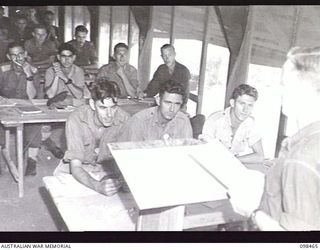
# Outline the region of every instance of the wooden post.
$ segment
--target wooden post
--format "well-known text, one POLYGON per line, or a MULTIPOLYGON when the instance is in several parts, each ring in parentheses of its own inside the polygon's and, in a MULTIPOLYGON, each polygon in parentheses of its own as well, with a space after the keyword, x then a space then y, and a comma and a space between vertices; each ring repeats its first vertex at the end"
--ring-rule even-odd
POLYGON ((109 24, 110 18, 109 19, 110 11, 110 6, 99 6, 98 9, 99 9, 98 14, 98 36, 97 43, 98 59, 100 64, 104 64, 108 63, 109 55, 109 50, 110 44, 109 46, 110 38, 108 40, 108 37, 110 37, 110 22, 109 24))
POLYGON ((170 44, 174 45, 174 39, 175 41, 174 34, 174 29, 175 13, 175 6, 172 6, 171 13, 171 19, 170 34, 170 44))
POLYGON ((206 68, 207 55, 208 39, 209 41, 208 32, 208 28, 209 16, 211 8, 208 8, 207 6, 206 10, 205 17, 204 34, 202 46, 201 62, 200 67, 199 83, 198 94, 198 98, 197 109, 196 113, 199 114, 201 113, 202 109, 202 105, 204 88, 204 84, 206 68))
POLYGON ((113 14, 113 8, 114 7, 110 6, 110 26, 109 41, 109 56, 108 61, 111 61, 109 60, 110 58, 113 54, 113 41, 112 43, 113 37, 113 22, 112 18, 113 14))
POLYGON ((129 7, 128 8, 128 36, 127 43, 129 48, 128 55, 128 61, 130 61, 130 53, 132 45, 132 38, 133 34, 131 26, 132 25, 131 22, 131 11, 129 7))

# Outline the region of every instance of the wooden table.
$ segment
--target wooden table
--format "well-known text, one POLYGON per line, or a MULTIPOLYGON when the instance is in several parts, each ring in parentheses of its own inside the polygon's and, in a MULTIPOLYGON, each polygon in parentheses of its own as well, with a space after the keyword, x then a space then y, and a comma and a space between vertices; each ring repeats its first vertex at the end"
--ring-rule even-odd
MULTIPOLYGON (((74 109, 66 110, 63 111, 51 110, 45 105, 47 100, 37 99, 31 101, 27 100, 10 99, 11 103, 16 105, 9 106, 11 105, 2 106, 0 112, 0 122, 5 129, 5 142, 4 157, 11 172, 18 183, 19 197, 23 197, 24 193, 23 186, 24 169, 23 164, 23 130, 24 124, 49 123, 66 122, 69 115, 74 109), (10 132, 9 128, 15 128, 16 138, 17 168, 10 158, 10 132), (34 105, 39 107, 44 112, 37 114, 22 115, 16 110, 16 106, 27 106, 29 105, 34 105)), ((152 102, 147 100, 143 101, 133 100, 128 100, 119 100, 119 105, 131 115, 150 106, 152 102)))
MULTIPOLYGON (((146 214, 140 212, 138 207, 131 193, 125 193, 121 192, 109 197, 96 192, 79 183, 70 175, 65 174, 58 176, 47 176, 43 178, 44 184, 51 198, 66 226, 68 231, 128 231, 147 230, 147 225, 140 225, 144 221, 139 219, 139 217, 146 214)), ((192 204, 186 205, 184 215, 180 217, 180 226, 182 223, 183 229, 190 229, 198 227, 212 226, 234 221, 246 220, 245 218, 233 212, 232 208, 226 200, 220 200, 218 201, 210 202, 199 204, 192 204)), ((173 230, 172 227, 168 227, 164 225, 169 222, 162 212, 160 220, 163 226, 160 230, 173 230)), ((58 228, 62 231, 66 228, 58 228)), ((176 230, 181 230, 181 228, 176 228, 176 230)), ((152 212, 160 212, 156 210, 152 212)))
MULTIPOLYGON (((75 180, 72 175, 50 176, 42 178, 46 187, 67 227, 71 231, 146 231, 179 231, 199 227, 217 225, 233 221, 245 220, 245 218, 233 212, 226 193, 226 189, 216 180, 196 165, 178 165, 176 170, 169 170, 172 166, 163 166, 164 176, 153 166, 149 165, 149 171, 143 166, 139 166, 131 162, 127 169, 123 164, 126 160, 120 161, 116 151, 125 149, 132 150, 132 154, 137 153, 136 148, 145 149, 144 154, 154 155, 149 150, 166 147, 164 141, 153 141, 151 142, 138 142, 116 143, 109 144, 119 165, 120 169, 130 188, 131 193, 119 193, 111 197, 104 196, 86 187, 75 180), (177 170, 185 170, 179 178, 185 181, 175 181, 177 170)), ((187 146, 198 144, 196 140, 178 140, 174 142, 176 146, 188 145, 187 146)), ((182 154, 177 153, 176 158, 184 162, 182 154)), ((158 162, 164 162, 158 158, 158 162)))
POLYGON ((234 194, 234 190, 242 190, 242 187, 247 187, 246 191, 250 191, 250 196, 248 200, 258 206, 263 190, 264 176, 257 171, 249 170, 217 140, 209 143, 200 143, 199 141, 191 139, 184 140, 177 139, 168 142, 158 141, 131 142, 111 143, 108 144, 111 152, 120 170, 126 181, 137 204, 139 210, 139 214, 137 224, 137 230, 146 231, 179 231, 185 229, 185 218, 186 206, 193 204, 200 204, 206 202, 228 200, 230 189, 234 194))

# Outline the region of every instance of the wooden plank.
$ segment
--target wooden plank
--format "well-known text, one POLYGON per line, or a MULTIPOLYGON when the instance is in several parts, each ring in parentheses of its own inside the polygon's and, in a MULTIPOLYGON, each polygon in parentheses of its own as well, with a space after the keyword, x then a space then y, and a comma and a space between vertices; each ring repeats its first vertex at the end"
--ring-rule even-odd
POLYGON ((231 222, 238 221, 244 221, 248 219, 234 212, 230 202, 227 200, 218 200, 220 201, 215 201, 198 204, 192 204, 186 205, 186 209, 184 221, 184 229, 189 229, 199 227, 214 226, 231 222))
POLYGON ((17 141, 17 159, 18 173, 19 177, 18 182, 19 196, 20 198, 23 197, 24 193, 23 182, 24 184, 23 175, 24 177, 23 159, 23 126, 22 124, 16 127, 17 141))
POLYGON ((13 161, 12 161, 10 157, 9 150, 7 148, 3 148, 5 149, 2 149, 2 154, 5 161, 7 165, 9 170, 13 177, 16 182, 18 182, 19 178, 19 176, 17 168, 13 161))
POLYGON ((145 210, 140 211, 137 226, 137 231, 183 231, 183 226, 185 207, 183 206, 176 206, 174 207, 160 208, 145 210))
POLYGON ((138 213, 136 209, 136 205, 130 193, 119 193, 113 196, 109 197, 96 192, 79 183, 69 174, 58 176, 48 176, 43 178, 43 182, 67 227, 69 231, 135 231, 138 213))

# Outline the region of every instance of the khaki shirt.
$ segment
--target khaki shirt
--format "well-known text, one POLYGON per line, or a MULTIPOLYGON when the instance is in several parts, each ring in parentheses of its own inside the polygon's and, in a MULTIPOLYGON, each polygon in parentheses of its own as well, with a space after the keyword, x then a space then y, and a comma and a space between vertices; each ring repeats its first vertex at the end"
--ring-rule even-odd
POLYGON ((124 66, 124 70, 127 77, 132 86, 125 86, 124 83, 121 78, 117 73, 118 68, 120 67, 115 63, 117 62, 110 62, 109 64, 105 65, 100 68, 96 78, 98 79, 101 78, 107 78, 108 80, 116 82, 120 89, 121 95, 121 97, 126 97, 129 95, 134 98, 138 96, 137 95, 139 91, 139 83, 137 75, 137 70, 132 65, 128 64, 124 66))
POLYGON ((255 126, 254 118, 251 116, 241 123, 235 134, 233 134, 231 126, 231 120, 230 116, 231 106, 223 111, 219 111, 214 113, 209 116, 205 122, 202 133, 205 135, 208 135, 221 141, 233 154, 238 155, 242 155, 253 152, 251 149, 254 144, 258 142, 261 138, 255 126))
POLYGON ((261 202, 260 208, 267 213, 274 219, 278 221, 282 226, 291 231, 296 230, 320 230, 320 164, 319 160, 320 144, 320 122, 318 121, 307 126, 291 137, 287 139, 288 146, 281 149, 279 158, 275 160, 276 164, 267 173, 264 193, 261 202))
POLYGON ((112 142, 116 142, 122 131, 122 128, 125 122, 129 119, 129 115, 118 106, 113 124, 109 127, 104 127, 102 132, 99 126, 96 125, 94 121, 95 115, 94 111, 87 105, 81 107, 70 115, 66 124, 66 128, 67 150, 64 157, 64 160, 69 161, 76 159, 80 160, 82 163, 95 164, 96 162, 100 162, 106 159, 110 159, 111 155, 106 144, 112 142), (97 153, 96 147, 99 149, 97 153))
POLYGON ((175 139, 184 138, 192 138, 192 129, 191 125, 190 120, 185 114, 179 111, 175 117, 170 121, 163 125, 158 121, 158 107, 153 107, 141 111, 132 116, 129 121, 128 121, 120 138, 121 141, 137 141, 156 140, 163 139, 164 134, 168 134, 172 138, 177 138, 175 139))
MULTIPOLYGON (((0 66, 0 96, 2 96, 8 98, 24 99, 28 99, 28 96, 26 90, 27 85, 26 74, 23 72, 17 75, 11 63, 7 63, 0 66)), ((37 73, 33 75, 34 81, 33 79, 33 84, 37 91, 38 92, 39 92, 40 86, 40 75, 37 73)))
MULTIPOLYGON (((68 78, 72 80, 72 84, 66 85, 64 81, 60 78, 58 80, 58 87, 56 95, 64 91, 69 91, 70 95, 77 99, 88 98, 90 97, 90 93, 88 89, 85 84, 84 72, 83 69, 73 64, 71 70, 68 75, 66 75, 68 78), (72 91, 73 95, 71 94, 70 90, 72 91)), ((52 83, 54 79, 54 71, 53 67, 51 67, 46 70, 45 77, 45 88, 46 90, 51 87, 52 83)))

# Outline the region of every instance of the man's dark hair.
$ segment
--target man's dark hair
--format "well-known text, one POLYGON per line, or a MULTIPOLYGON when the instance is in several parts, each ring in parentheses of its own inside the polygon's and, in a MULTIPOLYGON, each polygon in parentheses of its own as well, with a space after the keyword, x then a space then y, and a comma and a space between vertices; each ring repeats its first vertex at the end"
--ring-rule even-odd
POLYGON ((10 43, 9 42, 7 50, 9 54, 9 50, 16 47, 22 47, 23 50, 25 50, 23 44, 21 42, 15 41, 10 43))
POLYGON ((45 32, 48 32, 46 26, 43 24, 38 24, 34 26, 32 30, 33 32, 37 29, 43 29, 47 31, 45 32))
POLYGON ((167 81, 162 84, 161 83, 159 94, 161 99, 165 92, 169 93, 173 93, 181 95, 183 100, 183 105, 186 101, 186 96, 185 89, 184 85, 173 80, 167 80, 167 81))
POLYGON ((43 14, 43 16, 50 15, 54 15, 54 13, 52 11, 48 10, 46 10, 43 14))
POLYGON ((164 49, 170 48, 173 49, 174 53, 175 51, 175 49, 173 45, 171 44, 165 44, 161 47, 161 51, 164 49))
POLYGON ((247 84, 241 84, 233 90, 232 96, 231 98, 235 100, 240 96, 245 95, 247 95, 253 97, 256 101, 258 98, 258 91, 253 87, 247 84))
POLYGON ((118 86, 115 82, 107 80, 106 78, 100 78, 91 84, 90 88, 89 88, 91 93, 91 97, 94 101, 98 101, 99 99, 103 104, 104 99, 108 98, 112 98, 113 102, 115 103, 117 102, 116 98, 119 97, 120 93, 120 90, 118 86))
POLYGON ((120 48, 124 48, 128 50, 129 50, 129 47, 124 43, 119 43, 115 45, 114 48, 114 53, 116 53, 117 49, 120 48))
POLYGON ((60 45, 58 49, 58 53, 61 54, 62 51, 66 50, 71 51, 73 55, 77 55, 75 54, 77 53, 75 49, 72 45, 67 43, 64 43, 60 45))
POLYGON ((75 34, 77 34, 79 32, 83 32, 88 33, 88 29, 83 25, 78 25, 75 29, 75 34))

